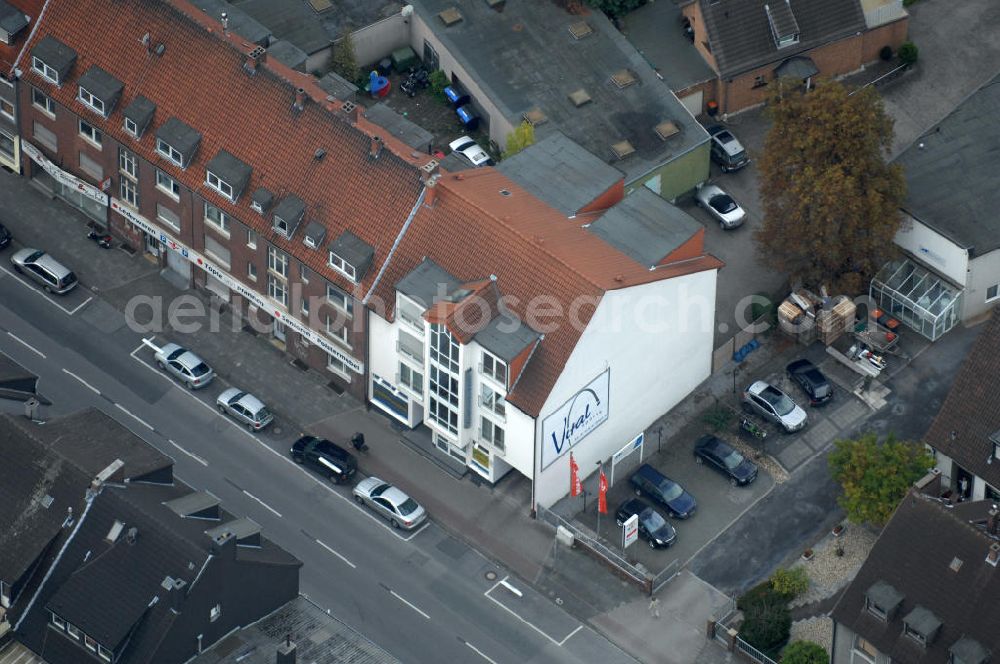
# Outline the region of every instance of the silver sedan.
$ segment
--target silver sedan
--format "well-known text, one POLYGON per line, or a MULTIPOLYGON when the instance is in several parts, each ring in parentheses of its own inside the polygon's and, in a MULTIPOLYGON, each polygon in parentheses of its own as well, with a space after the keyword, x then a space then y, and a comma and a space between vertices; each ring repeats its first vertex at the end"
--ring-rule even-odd
POLYGON ((707 210, 710 215, 718 222, 723 230, 733 229, 742 225, 747 214, 743 209, 731 196, 727 194, 719 187, 713 184, 707 184, 698 188, 695 195, 697 205, 707 210))
POLYGON ((369 506, 389 521, 394 528, 400 528, 411 530, 421 525, 426 518, 426 512, 423 507, 399 489, 376 477, 369 477, 358 483, 353 490, 353 495, 356 501, 360 504, 369 506))
POLYGON ((273 416, 267 409, 263 402, 253 395, 235 388, 228 388, 221 393, 217 399, 217 406, 220 412, 231 416, 245 426, 252 432, 261 430, 273 421, 273 416))
POLYGON ((182 382, 190 389, 198 389, 210 383, 214 377, 214 372, 199 356, 175 343, 167 343, 155 353, 154 358, 159 368, 171 374, 182 382))

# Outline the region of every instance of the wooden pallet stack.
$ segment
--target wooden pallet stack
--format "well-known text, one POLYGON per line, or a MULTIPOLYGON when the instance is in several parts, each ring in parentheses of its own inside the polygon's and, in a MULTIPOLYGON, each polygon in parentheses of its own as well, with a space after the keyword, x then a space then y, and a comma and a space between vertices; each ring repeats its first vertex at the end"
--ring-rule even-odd
POLYGON ((840 296, 833 299, 833 305, 820 310, 817 315, 817 321, 818 337, 825 345, 829 346, 842 335, 852 329, 855 321, 856 307, 855 303, 845 296, 840 296))

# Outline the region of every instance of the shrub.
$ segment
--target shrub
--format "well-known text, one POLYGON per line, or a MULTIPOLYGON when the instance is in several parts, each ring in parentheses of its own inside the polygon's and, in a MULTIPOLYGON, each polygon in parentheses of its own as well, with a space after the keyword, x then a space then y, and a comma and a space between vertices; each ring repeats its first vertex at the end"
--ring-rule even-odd
POLYGON ((918 56, 918 49, 914 43, 908 41, 901 45, 898 51, 898 55, 902 63, 906 65, 911 65, 917 62, 918 56))
POLYGON ((434 96, 443 101, 445 100, 444 90, 450 83, 447 75, 444 71, 439 69, 433 72, 429 75, 430 90, 434 96))
POLYGON ((774 604, 759 604, 750 606, 744 613, 745 618, 739 632, 740 637, 749 644, 773 658, 789 639, 792 619, 788 607, 782 603, 774 604))
POLYGON ((887 45, 880 50, 879 54, 881 61, 888 61, 892 59, 893 55, 893 51, 891 46, 887 45))
POLYGON ((781 569, 776 570, 770 579, 770 583, 773 590, 781 595, 793 598, 803 594, 809 588, 809 581, 808 576, 804 568, 800 567, 781 569))
POLYGON ((590 5, 602 11, 606 14, 614 18, 619 17, 644 4, 646 0, 588 0, 590 5))
POLYGON ((781 664, 829 664, 829 656, 825 649, 819 644, 809 641, 795 641, 787 646, 782 653, 781 664))
POLYGON ((702 418, 703 422, 712 428, 716 432, 721 431, 728 428, 733 416, 732 410, 722 405, 717 405, 704 413, 702 418))
POLYGON ((360 75, 355 52, 353 40, 350 30, 348 29, 340 40, 334 44, 331 66, 332 70, 347 81, 355 81, 360 75))

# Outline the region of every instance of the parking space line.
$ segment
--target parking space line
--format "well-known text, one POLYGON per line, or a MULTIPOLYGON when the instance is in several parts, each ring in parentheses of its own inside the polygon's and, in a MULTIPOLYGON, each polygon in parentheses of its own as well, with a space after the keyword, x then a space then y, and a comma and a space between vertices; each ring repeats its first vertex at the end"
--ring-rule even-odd
POLYGON ((100 395, 101 393, 99 389, 98 389, 76 374, 67 370, 68 369, 63 368, 62 371, 75 379, 90 390, 96 394, 100 395))
POLYGON ((468 642, 463 640, 463 641, 467 647, 491 664, 497 664, 497 662, 488 656, 480 650, 468 642))
POLYGON ((417 607, 413 604, 402 597, 394 591, 390 589, 389 592, 401 602, 408 606, 416 612, 423 616, 425 619, 429 620, 431 619, 429 615, 417 607))
POLYGON ((508 582, 506 576, 504 579, 500 581, 500 584, 503 585, 506 589, 519 598, 523 597, 523 593, 508 582))
POLYGON ((120 410, 131 417, 144 426, 150 430, 155 432, 155 428, 144 420, 142 419, 125 408, 120 404, 116 402, 114 405, 120 410))
POLYGON ((356 565, 349 560, 341 554, 323 542, 319 540, 314 538, 314 541, 329 552, 342 560, 345 564, 349 565, 352 569, 356 569, 356 565))
POLYGON ((69 315, 73 315, 92 300, 94 296, 89 296, 86 300, 71 311, 66 310, 69 315))
POLYGON ((172 439, 168 439, 169 443, 176 448, 186 455, 192 458, 196 461, 207 467, 208 465, 207 461, 187 450, 173 441, 172 439))
POLYGON ((12 338, 20 343, 44 359, 47 359, 47 356, 39 350, 35 348, 25 341, 13 333, 8 331, 7 334, 12 338))
POLYGON ((559 646, 575 633, 575 631, 563 639, 563 642, 559 642, 535 625, 522 617, 513 610, 489 594, 509 578, 509 575, 496 583, 488 590, 484 592, 485 596, 506 611, 526 625, 534 630, 554 644, 559 646))
POLYGON ((571 638, 583 628, 582 623, 561 641, 559 643, 560 646, 562 646, 571 638))
POLYGON ((249 492, 243 489, 242 493, 259 503, 274 514, 279 518, 283 518, 281 514, 262 500, 249 492))
POLYGON ((71 310, 67 309, 48 296, 44 291, 40 291, 30 283, 23 279, 17 274, 0 265, 0 270, 11 276, 19 284, 40 295, 47 301, 61 310, 68 315, 72 315, 91 300, 92 296, 87 299, 84 303, 71 310))

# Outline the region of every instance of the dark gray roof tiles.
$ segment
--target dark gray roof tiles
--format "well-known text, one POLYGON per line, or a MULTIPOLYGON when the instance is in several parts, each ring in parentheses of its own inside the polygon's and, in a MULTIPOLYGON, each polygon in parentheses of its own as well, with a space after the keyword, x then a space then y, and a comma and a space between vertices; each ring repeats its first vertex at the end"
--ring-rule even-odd
POLYGON ((15 35, 30 24, 28 19, 24 13, 3 0, 0 0, 0 30, 2 30, 11 36, 15 35))
POLYGON ((223 12, 227 13, 228 21, 228 29, 232 32, 255 44, 267 48, 271 34, 270 30, 248 14, 232 3, 225 0, 192 0, 192 3, 214 19, 220 20, 223 12))
POLYGON ((32 57, 36 57, 44 63, 58 72, 60 84, 64 80, 78 57, 76 51, 50 35, 47 35, 34 46, 31 52, 32 57))
POLYGON ((491 320, 489 324, 477 333, 474 338, 481 346, 500 359, 508 363, 516 357, 527 348, 535 343, 542 335, 529 327, 523 322, 512 316, 501 314, 491 320))
POLYGON ((354 83, 350 82, 333 72, 329 72, 318 80, 318 85, 331 96, 338 100, 344 101, 349 100, 353 101, 357 96, 358 88, 354 83))
POLYGON ((155 114, 156 106, 152 101, 141 95, 137 95, 124 109, 122 114, 136 124, 137 134, 141 137, 155 114))
POLYGON ((105 115, 110 115, 124 88, 124 84, 96 65, 92 65, 77 81, 79 86, 102 101, 105 107, 105 115))
POLYGON ((269 31, 274 37, 291 43, 309 55, 316 53, 330 46, 333 40, 324 28, 317 15, 306 2, 282 0, 232 0, 231 4, 244 12, 269 31))
POLYGON ((211 172, 233 188, 234 198, 238 198, 242 193, 252 173, 252 167, 222 148, 206 165, 206 169, 211 172))
POLYGON ((191 162, 194 156, 202 137, 200 132, 174 117, 170 117, 158 128, 156 134, 157 138, 163 140, 170 146, 182 154, 185 165, 191 162))
POLYGON ((787 8, 782 6, 786 0, 699 0, 710 43, 709 45, 722 77, 731 77, 770 63, 778 63, 792 56, 866 30, 866 24, 859 0, 789 0, 787 8), (764 5, 769 5, 782 31, 789 31, 793 20, 798 27, 799 43, 778 49, 764 5), (790 10, 791 20, 786 15, 786 10, 790 10))
POLYGON ((329 245, 329 251, 337 255, 353 267, 355 272, 355 281, 359 281, 363 278, 371 264, 374 256, 374 249, 351 231, 345 231, 329 245))
POLYGON ((428 258, 425 257, 422 261, 401 279, 394 287, 402 294, 428 308, 439 298, 455 290, 462 282, 428 258))

